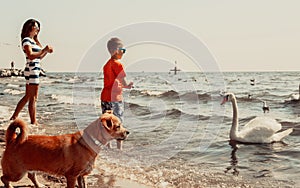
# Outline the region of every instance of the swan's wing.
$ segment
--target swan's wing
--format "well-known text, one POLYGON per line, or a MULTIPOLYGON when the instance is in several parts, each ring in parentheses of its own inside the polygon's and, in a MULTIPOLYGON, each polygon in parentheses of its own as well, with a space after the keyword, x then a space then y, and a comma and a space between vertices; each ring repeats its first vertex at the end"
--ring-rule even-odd
POLYGON ((245 141, 249 142, 253 142, 262 143, 264 142, 275 134, 274 130, 270 128, 262 126, 261 127, 257 126, 255 127, 250 127, 243 129, 240 131, 239 132, 239 137, 240 137, 246 140, 245 141))
POLYGON ((288 136, 292 131, 293 133, 293 128, 289 128, 291 129, 288 129, 284 131, 274 134, 272 138, 273 141, 281 141, 284 137, 288 136))
POLYGON ((248 131, 250 131, 246 129, 257 129, 265 131, 266 133, 269 132, 273 134, 278 131, 281 130, 281 124, 276 121, 275 119, 268 117, 256 117, 250 121, 244 126, 242 130, 248 131))

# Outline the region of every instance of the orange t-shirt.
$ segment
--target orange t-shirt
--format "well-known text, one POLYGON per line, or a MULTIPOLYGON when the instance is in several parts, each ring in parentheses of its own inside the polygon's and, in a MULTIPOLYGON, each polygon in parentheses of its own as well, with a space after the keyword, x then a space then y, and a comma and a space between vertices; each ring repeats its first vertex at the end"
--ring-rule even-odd
POLYGON ((121 80, 126 76, 123 66, 120 61, 114 59, 110 59, 104 66, 103 68, 104 78, 104 87, 101 93, 101 101, 112 102, 122 101, 123 100, 122 91, 123 85, 121 80))

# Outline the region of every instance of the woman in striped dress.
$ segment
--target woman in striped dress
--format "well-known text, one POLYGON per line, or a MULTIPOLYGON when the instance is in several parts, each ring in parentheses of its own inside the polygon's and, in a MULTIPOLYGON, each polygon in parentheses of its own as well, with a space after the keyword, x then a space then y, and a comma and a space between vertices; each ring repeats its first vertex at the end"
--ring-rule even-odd
POLYGON ((24 24, 22 30, 21 36, 22 44, 22 48, 25 54, 26 58, 26 66, 24 71, 24 75, 26 80, 26 90, 25 95, 18 103, 14 113, 10 119, 13 120, 17 118, 20 112, 28 101, 28 109, 31 121, 31 124, 37 124, 36 117, 36 102, 38 94, 39 83, 40 65, 41 59, 46 56, 47 53, 53 53, 53 48, 47 44, 43 49, 38 39, 38 35, 40 30, 40 24, 37 20, 29 19, 24 24))

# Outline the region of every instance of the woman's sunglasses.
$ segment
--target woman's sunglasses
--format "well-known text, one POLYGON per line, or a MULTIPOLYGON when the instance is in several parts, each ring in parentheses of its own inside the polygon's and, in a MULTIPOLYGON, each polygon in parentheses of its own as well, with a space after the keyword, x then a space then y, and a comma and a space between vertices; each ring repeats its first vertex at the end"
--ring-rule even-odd
POLYGON ((40 28, 39 27, 34 25, 33 28, 37 29, 39 32, 40 28))

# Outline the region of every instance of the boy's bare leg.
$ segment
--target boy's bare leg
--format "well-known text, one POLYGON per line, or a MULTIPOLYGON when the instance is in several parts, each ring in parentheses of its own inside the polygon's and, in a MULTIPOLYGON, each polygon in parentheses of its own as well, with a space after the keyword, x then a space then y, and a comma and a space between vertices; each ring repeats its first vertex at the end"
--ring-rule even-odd
POLYGON ((117 148, 121 150, 124 148, 122 148, 123 144, 123 140, 117 140, 117 148))

